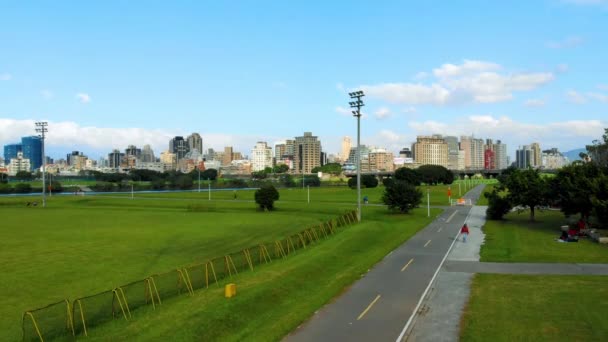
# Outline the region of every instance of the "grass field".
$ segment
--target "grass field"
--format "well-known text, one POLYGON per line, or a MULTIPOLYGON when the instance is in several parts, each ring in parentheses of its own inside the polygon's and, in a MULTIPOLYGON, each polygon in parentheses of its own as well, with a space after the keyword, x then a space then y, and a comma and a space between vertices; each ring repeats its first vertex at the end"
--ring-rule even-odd
POLYGON ((480 255, 482 262, 549 262, 572 263, 608 263, 608 247, 583 238, 577 243, 560 243, 555 241, 561 234, 560 227, 567 222, 562 213, 558 211, 536 211, 536 222, 529 222, 529 211, 518 213, 514 212, 506 215, 504 221, 487 221, 483 229, 486 235, 485 242, 481 247, 480 255))
MULTIPOLYGON (((50 198, 46 209, 24 207, 31 198, 0 198, 0 208, 3 214, 0 235, 3 247, 0 251, 0 286, 3 290, 3 299, 0 308, 0 329, 3 340, 18 340, 20 336, 20 320, 22 312, 66 298, 72 299, 96 293, 156 273, 230 253, 262 242, 273 241, 353 209, 357 191, 346 188, 311 189, 311 203, 304 204, 307 192, 300 189, 282 190, 278 210, 272 213, 258 212, 252 202, 252 191, 239 191, 236 202, 231 191, 212 192, 213 200, 208 202, 206 193, 174 193, 138 195, 133 201, 129 196, 55 196, 50 198), (205 212, 190 212, 185 209, 190 203, 206 206, 205 212)), ((349 241, 324 242, 322 246, 339 243, 327 250, 310 251, 310 265, 297 256, 288 262, 295 263, 287 271, 279 264, 269 267, 267 275, 260 280, 253 274, 243 276, 249 284, 264 282, 267 290, 270 286, 269 280, 286 278, 295 283, 307 278, 311 283, 301 284, 302 293, 285 292, 289 296, 305 295, 311 303, 306 303, 293 314, 281 314, 290 318, 282 328, 270 333, 278 336, 310 315, 317 304, 326 302, 387 253, 429 222, 423 208, 415 215, 390 215, 384 206, 364 206, 362 215, 367 222, 341 237, 349 241), (344 257, 336 258, 336 252, 344 247, 344 257), (322 291, 320 284, 333 284, 322 291), (318 270, 322 265, 327 272, 318 270)), ((431 187, 431 200, 438 203, 446 199, 446 187, 431 187)), ((365 192, 372 203, 380 201, 381 189, 371 189, 365 192)), ((193 327, 183 338, 200 336, 193 327)), ((254 297, 266 294, 255 286, 254 297)), ((136 323, 130 333, 137 335, 139 330, 136 323)), ((171 330, 174 324, 156 328, 171 330)), ((168 305, 163 307, 163 312, 173 310, 168 305)), ((245 334, 249 328, 241 327, 245 334)))
POLYGON ((330 239, 324 241, 314 248, 300 251, 297 255, 254 271, 245 273, 232 280, 237 284, 238 296, 229 300, 223 298, 223 289, 200 290, 192 297, 175 298, 163 304, 162 310, 145 309, 135 313, 133 321, 127 324, 124 320, 117 320, 91 331, 92 340, 156 340, 169 338, 173 341, 203 340, 208 341, 278 341, 309 317, 320 307, 342 292, 346 286, 355 281, 378 261, 429 222, 425 210, 419 210, 411 215, 386 215, 382 208, 372 208, 367 213, 367 219, 364 223, 350 227, 330 239))
POLYGON ((608 299, 608 276, 543 276, 476 274, 474 278, 469 302, 462 317, 460 337, 462 341, 605 341, 608 334, 608 299))

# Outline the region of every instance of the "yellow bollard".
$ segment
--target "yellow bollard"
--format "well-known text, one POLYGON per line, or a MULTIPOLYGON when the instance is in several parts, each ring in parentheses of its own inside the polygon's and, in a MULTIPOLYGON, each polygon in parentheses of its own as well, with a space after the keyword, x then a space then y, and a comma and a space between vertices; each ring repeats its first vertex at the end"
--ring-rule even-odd
POLYGON ((236 295, 236 284, 232 283, 225 285, 225 296, 226 298, 230 298, 236 295))

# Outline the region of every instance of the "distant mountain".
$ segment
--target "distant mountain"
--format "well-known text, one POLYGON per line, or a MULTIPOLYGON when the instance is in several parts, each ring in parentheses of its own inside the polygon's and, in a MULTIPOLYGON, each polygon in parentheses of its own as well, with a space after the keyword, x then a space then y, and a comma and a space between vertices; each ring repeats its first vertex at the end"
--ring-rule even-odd
POLYGON ((584 148, 580 148, 578 149, 573 150, 566 152, 564 152, 563 155, 567 157, 571 162, 576 160, 580 160, 581 159, 579 155, 582 152, 586 152, 586 149, 584 148))

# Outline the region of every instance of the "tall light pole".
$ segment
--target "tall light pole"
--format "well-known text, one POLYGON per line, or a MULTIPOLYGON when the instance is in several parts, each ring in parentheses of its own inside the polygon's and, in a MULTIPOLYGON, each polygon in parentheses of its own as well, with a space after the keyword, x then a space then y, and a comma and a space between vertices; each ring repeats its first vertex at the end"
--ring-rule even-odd
POLYGON ((45 164, 46 160, 45 155, 45 148, 44 150, 46 132, 48 132, 47 128, 48 124, 47 122, 36 122, 35 124, 36 128, 36 132, 40 133, 42 152, 41 150, 42 158, 42 168, 43 176, 42 174, 43 186, 42 184, 43 196, 42 201, 43 207, 46 207, 46 195, 45 164))
POLYGON ((197 166, 198 174, 198 192, 200 193, 201 188, 200 185, 200 168, 201 167, 197 166))
POLYGON ((364 95, 363 91, 355 91, 349 93, 350 98, 357 100, 349 102, 351 108, 356 108, 357 109, 352 111, 353 115, 357 118, 357 204, 358 206, 357 217, 359 223, 361 220, 361 175, 360 171, 361 167, 360 158, 361 160, 360 147, 360 129, 361 107, 365 105, 361 99, 364 95))

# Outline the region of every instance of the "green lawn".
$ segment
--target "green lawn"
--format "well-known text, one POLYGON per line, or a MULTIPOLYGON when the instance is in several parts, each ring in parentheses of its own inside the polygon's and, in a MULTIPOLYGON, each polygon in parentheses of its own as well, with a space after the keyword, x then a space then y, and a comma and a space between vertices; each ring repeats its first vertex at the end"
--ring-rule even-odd
POLYGON ((486 206, 488 205, 488 201, 486 197, 483 195, 486 193, 491 193, 495 187, 497 185, 495 184, 489 184, 484 187, 484 190, 477 201, 476 201, 475 205, 482 206, 486 206))
MULTIPOLYGON (((409 215, 386 215, 384 208, 372 208, 367 211, 367 219, 364 223, 350 227, 313 248, 303 250, 288 258, 240 275, 232 280, 237 286, 237 296, 229 300, 223 298, 223 289, 196 290, 194 297, 183 296, 164 302, 161 310, 143 309, 135 312, 133 320, 128 323, 121 319, 90 331, 91 340, 156 340, 170 337, 172 341, 216 340, 227 341, 278 341, 302 323, 324 304, 330 301, 386 255, 430 222, 424 210, 418 210, 409 215)), ((440 213, 434 209, 433 214, 440 213)))
MULTIPOLYGON (((304 202, 308 203, 309 195, 311 204, 318 203, 330 203, 351 204, 356 206, 357 196, 357 190, 346 187, 314 187, 306 188, 296 187, 294 188, 284 188, 280 189, 280 198, 278 203, 285 202, 304 202)), ((207 189, 203 187, 199 193, 197 189, 187 192, 135 193, 135 197, 142 198, 166 198, 193 199, 208 200, 209 196, 207 189)), ((431 205, 449 205, 447 193, 448 185, 436 185, 431 187, 421 186, 419 188, 423 195, 421 206, 425 206, 427 202, 427 189, 429 192, 431 205)), ((255 190, 248 190, 244 189, 234 190, 211 189, 211 200, 234 200, 235 191, 237 196, 236 201, 253 201, 255 190)), ((361 197, 368 196, 369 204, 382 204, 381 198, 384 191, 384 186, 379 186, 375 188, 361 189, 361 197)), ((109 194, 100 196, 123 197, 130 197, 131 193, 124 193, 120 194, 109 194)), ((458 190, 457 186, 451 185, 452 193, 452 200, 458 196, 458 190)), ((466 192, 463 186, 461 189, 463 195, 466 192)))
POLYGON ((562 213, 558 211, 536 211, 536 222, 529 222, 529 211, 518 213, 514 212, 506 215, 504 221, 487 221, 483 228, 486 238, 480 252, 482 262, 543 262, 576 263, 608 263, 608 249, 607 245, 601 245, 582 237, 579 243, 560 243, 555 241, 561 234, 560 227, 567 222, 562 213))
POLYGON ((462 317, 460 337, 462 341, 606 341, 608 337, 608 276, 544 276, 477 274, 474 278, 469 302, 462 317))
MULTIPOLYGON (((306 193, 300 189, 282 190, 278 211, 271 213, 258 212, 252 202, 252 191, 238 193, 238 200, 232 200, 232 192, 213 192, 213 201, 208 201, 205 192, 138 195, 133 201, 128 196, 52 196, 46 209, 25 207, 25 203, 35 199, 31 197, 0 198, 0 209, 2 213, 0 261, 0 287, 4 290, 0 311, 0 337, 9 341, 21 339, 21 315, 26 310, 38 308, 65 298, 72 299, 106 290, 150 275, 230 253, 264 242, 274 241, 353 209, 356 192, 347 188, 318 189, 310 204, 304 204, 302 197, 306 193), (204 212, 190 212, 186 208, 193 204, 204 206, 204 212), (228 200, 218 200, 219 194, 228 200)), ((257 301, 269 292, 272 299, 263 305, 274 305, 270 281, 289 279, 290 285, 285 291, 298 288, 305 292, 284 292, 300 299, 302 307, 291 313, 291 309, 258 316, 259 312, 250 314, 257 317, 252 324, 272 325, 277 316, 286 316, 285 326, 270 329, 267 336, 281 336, 307 317, 321 304, 329 300, 387 253, 429 222, 424 209, 419 209, 415 215, 390 215, 384 206, 364 206, 362 215, 366 222, 350 232, 322 243, 318 250, 307 250, 309 257, 296 256, 286 261, 286 269, 279 263, 273 263, 260 279, 257 272, 243 276, 243 285, 264 282, 266 291, 256 287, 250 298, 257 301), (269 321, 257 322, 267 316, 276 317, 269 321), (294 285, 306 278, 306 284, 294 285), (344 247, 341 258, 335 258, 344 247), (324 251, 321 246, 331 246, 324 251)), ((198 326, 204 324, 195 304, 181 304, 176 300, 178 311, 187 306, 189 311, 179 314, 192 316, 192 329, 183 332, 185 340, 199 336, 198 326)), ((158 331, 174 329, 175 323, 170 319, 165 326, 158 326, 158 331)), ((368 197, 376 199, 380 197, 380 189, 370 189, 368 197)), ((147 329, 134 325, 129 332, 136 335, 147 329)), ((445 190, 436 187, 432 193, 432 200, 445 190)), ((227 329, 232 333, 253 331, 243 327, 237 330, 227 329)), ((163 312, 170 312, 172 305, 164 305, 163 312)))

